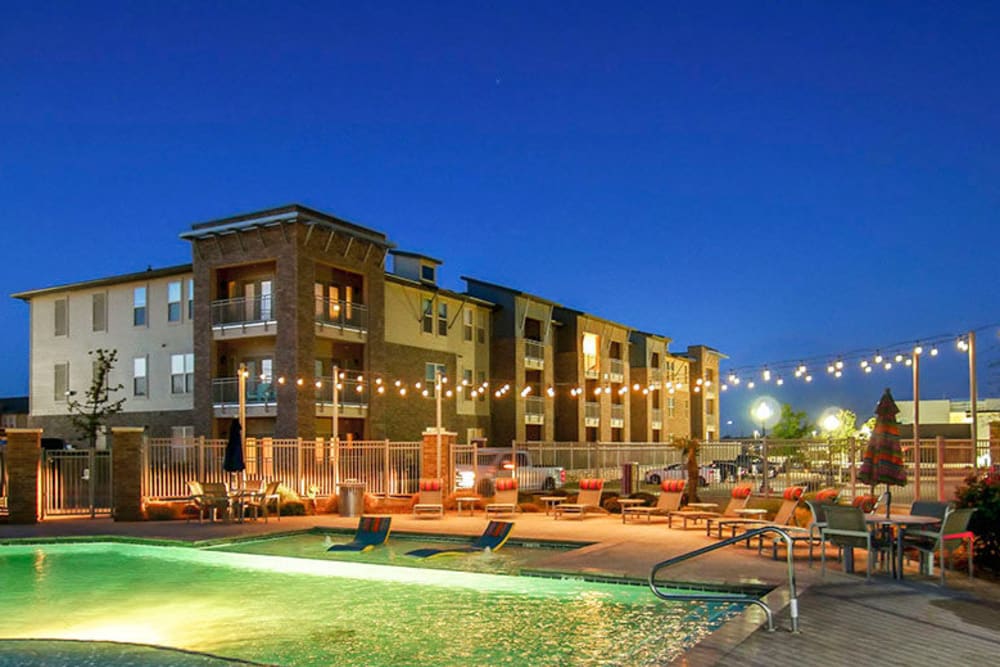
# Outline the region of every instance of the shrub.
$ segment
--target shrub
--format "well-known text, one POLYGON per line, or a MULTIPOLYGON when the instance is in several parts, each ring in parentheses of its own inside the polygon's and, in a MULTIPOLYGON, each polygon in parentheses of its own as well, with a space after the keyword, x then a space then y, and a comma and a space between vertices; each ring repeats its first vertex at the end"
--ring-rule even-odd
POLYGON ((992 473, 981 476, 971 475, 965 479, 965 484, 956 490, 956 504, 958 508, 975 507, 976 509, 971 518, 969 528, 976 536, 974 552, 976 566, 990 571, 995 574, 1000 573, 1000 473, 992 473))
POLYGON ((162 521, 173 520, 179 517, 179 508, 172 504, 166 503, 148 503, 145 508, 145 512, 147 520, 154 521, 162 521))
MULTIPOLYGON (((294 500, 286 502, 282 501, 281 508, 281 516, 302 516, 306 515, 306 511, 305 504, 299 500, 294 500)), ((276 504, 272 504, 268 512, 277 512, 276 504)))

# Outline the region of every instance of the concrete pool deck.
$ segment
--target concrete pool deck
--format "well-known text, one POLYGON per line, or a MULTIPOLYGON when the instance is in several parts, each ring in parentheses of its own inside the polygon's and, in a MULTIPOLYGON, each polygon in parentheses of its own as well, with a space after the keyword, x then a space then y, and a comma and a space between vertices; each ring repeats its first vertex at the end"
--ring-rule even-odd
MULTIPOLYGON (((971 659, 988 660, 1000 654, 1000 585, 979 579, 970 582, 963 573, 949 573, 947 588, 941 589, 932 579, 918 575, 911 567, 902 583, 880 574, 867 585, 862 575, 844 575, 833 561, 825 579, 820 579, 818 563, 809 568, 804 547, 797 550, 796 581, 799 591, 800 634, 790 634, 786 561, 758 555, 756 550, 733 545, 669 569, 670 580, 773 585, 779 587, 772 595, 778 630, 772 634, 761 628, 764 613, 753 608, 677 660, 682 665, 706 665, 732 661, 747 665, 801 665, 804 661, 821 664, 931 665, 971 659)), ((714 543, 701 526, 669 530, 663 520, 623 524, 619 515, 557 520, 544 514, 518 514, 512 539, 537 539, 588 543, 584 548, 550 555, 537 568, 572 573, 610 575, 644 579, 656 562, 714 543)), ((117 522, 104 518, 59 518, 28 526, 0 524, 0 540, 37 538, 113 536, 190 542, 247 537, 321 528, 353 530, 358 518, 319 515, 242 523, 154 522, 117 522)), ((393 531, 478 536, 485 525, 482 512, 472 517, 449 512, 444 520, 415 519, 408 515, 393 515, 393 531)))

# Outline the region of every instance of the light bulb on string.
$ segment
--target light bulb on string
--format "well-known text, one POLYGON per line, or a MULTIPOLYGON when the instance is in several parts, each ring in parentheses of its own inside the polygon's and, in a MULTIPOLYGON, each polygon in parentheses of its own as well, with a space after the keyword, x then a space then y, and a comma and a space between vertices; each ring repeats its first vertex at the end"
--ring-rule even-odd
POLYGON ((877 351, 876 354, 874 358, 874 363, 879 364, 883 362, 883 358, 881 354, 877 351))
POLYGON ((888 361, 887 360, 884 364, 884 369, 886 370, 890 370, 892 367, 892 363, 888 361))
POLYGON ((781 386, 782 386, 784 382, 783 378, 779 376, 776 380, 776 385, 781 386))

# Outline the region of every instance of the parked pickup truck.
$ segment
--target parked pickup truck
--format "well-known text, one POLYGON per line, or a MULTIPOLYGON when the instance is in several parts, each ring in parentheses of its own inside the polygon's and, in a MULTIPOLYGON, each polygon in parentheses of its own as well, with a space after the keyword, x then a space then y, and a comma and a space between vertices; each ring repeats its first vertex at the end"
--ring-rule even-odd
POLYGON ((491 497, 494 493, 493 480, 498 477, 508 477, 512 466, 521 491, 550 491, 564 486, 566 475, 564 468, 555 466, 547 467, 533 465, 529 452, 522 450, 516 450, 516 467, 512 465, 512 450, 508 448, 482 448, 477 451, 478 464, 475 471, 470 464, 461 464, 456 466, 456 487, 460 489, 475 488, 480 495, 491 497))

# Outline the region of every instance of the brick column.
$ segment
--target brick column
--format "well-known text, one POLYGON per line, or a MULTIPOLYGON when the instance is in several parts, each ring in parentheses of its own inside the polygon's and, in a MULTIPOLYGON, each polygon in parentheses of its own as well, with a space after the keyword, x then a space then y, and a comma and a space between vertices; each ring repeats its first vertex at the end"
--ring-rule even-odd
POLYGON ((144 429, 140 427, 112 427, 112 478, 113 482, 112 495, 114 521, 143 521, 141 484, 142 478, 142 446, 144 429))
POLYGON ((455 472, 453 462, 452 447, 457 440, 457 433, 441 430, 441 470, 437 470, 437 456, 436 452, 437 432, 434 427, 429 427, 422 433, 421 477, 428 478, 439 478, 443 479, 445 490, 451 490, 454 484, 455 472))
POLYGON ((34 524, 38 522, 40 515, 41 489, 40 468, 41 451, 40 442, 42 429, 27 429, 10 428, 6 430, 8 439, 7 450, 8 494, 9 524, 34 524))

